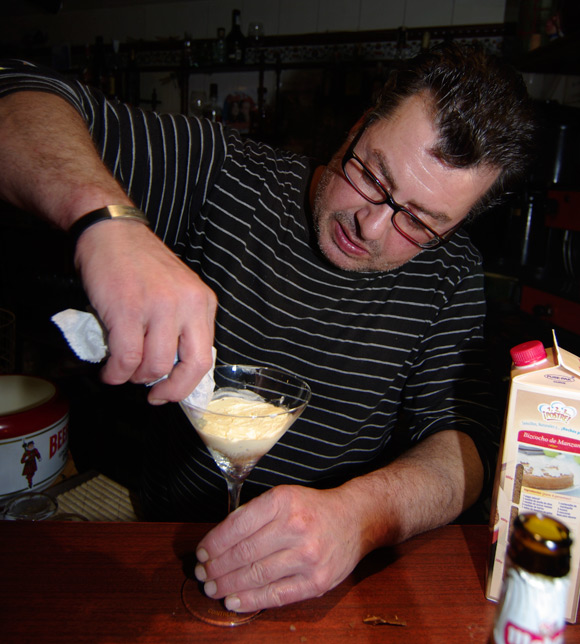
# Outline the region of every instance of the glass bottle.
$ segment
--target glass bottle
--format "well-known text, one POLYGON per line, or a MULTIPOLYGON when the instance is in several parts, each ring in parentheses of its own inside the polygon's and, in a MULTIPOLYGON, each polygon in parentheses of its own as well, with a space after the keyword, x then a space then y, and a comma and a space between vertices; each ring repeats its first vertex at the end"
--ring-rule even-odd
POLYGON ((232 11, 232 27, 226 38, 227 54, 227 61, 231 64, 240 64, 244 62, 245 44, 245 38, 243 35, 240 24, 241 22, 240 12, 237 8, 232 11))
POLYGON ((225 29, 221 27, 217 29, 217 38, 214 44, 213 53, 213 62, 216 64, 222 64, 226 63, 227 53, 226 41, 225 36, 225 29))
POLYGON ((569 580, 571 539, 568 528, 558 520, 545 515, 530 513, 520 515, 515 519, 508 548, 508 557, 501 596, 495 618, 490 644, 515 644, 521 642, 541 642, 545 644, 562 644, 565 625, 565 614, 569 580))
POLYGON ((131 48, 126 73, 126 83, 124 100, 136 107, 140 105, 140 72, 138 64, 137 54, 134 48, 131 48))
POLYGON ((92 77, 93 82, 93 86, 106 93, 107 89, 107 67, 104 46, 104 40, 102 36, 97 36, 95 40, 92 77))
POLYGON ((209 102, 204 110, 204 116, 210 120, 214 122, 221 122, 222 118, 222 112, 219 106, 218 101, 218 85, 215 83, 210 84, 209 98, 209 102))

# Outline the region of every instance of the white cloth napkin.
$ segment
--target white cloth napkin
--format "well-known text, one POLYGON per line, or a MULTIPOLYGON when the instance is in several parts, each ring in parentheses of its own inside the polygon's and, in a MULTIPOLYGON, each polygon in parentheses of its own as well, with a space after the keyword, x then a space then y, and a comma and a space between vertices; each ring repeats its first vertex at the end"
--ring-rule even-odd
MULTIPOLYGON (((82 360, 97 363, 105 359, 108 354, 108 348, 106 336, 106 330, 101 322, 95 314, 71 309, 67 309, 52 316, 51 320, 57 325, 75 354, 82 360)), ((215 387, 213 374, 216 358, 216 350, 212 346, 213 361, 214 365, 202 379, 192 393, 183 400, 184 403, 205 409, 211 399, 215 387)), ((152 386, 164 378, 148 384, 152 386)))

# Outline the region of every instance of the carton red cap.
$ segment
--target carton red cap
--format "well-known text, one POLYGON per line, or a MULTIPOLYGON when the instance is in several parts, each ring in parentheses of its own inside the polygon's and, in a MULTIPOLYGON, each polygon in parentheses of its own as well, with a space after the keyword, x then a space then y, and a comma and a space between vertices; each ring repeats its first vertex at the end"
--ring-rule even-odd
POLYGON ((543 345, 540 341, 534 340, 523 343, 512 348, 510 352, 513 362, 515 366, 526 366, 543 360, 547 358, 547 354, 543 345))

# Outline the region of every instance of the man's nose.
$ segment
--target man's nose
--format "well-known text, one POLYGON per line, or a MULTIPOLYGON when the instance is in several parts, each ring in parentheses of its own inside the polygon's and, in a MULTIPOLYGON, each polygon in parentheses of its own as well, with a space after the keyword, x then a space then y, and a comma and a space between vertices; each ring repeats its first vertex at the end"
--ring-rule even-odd
POLYGON ((365 240, 378 240, 382 238, 387 230, 391 225, 391 218, 394 211, 386 204, 381 204, 377 205, 368 203, 365 207, 359 209, 355 214, 359 232, 361 238, 365 240))

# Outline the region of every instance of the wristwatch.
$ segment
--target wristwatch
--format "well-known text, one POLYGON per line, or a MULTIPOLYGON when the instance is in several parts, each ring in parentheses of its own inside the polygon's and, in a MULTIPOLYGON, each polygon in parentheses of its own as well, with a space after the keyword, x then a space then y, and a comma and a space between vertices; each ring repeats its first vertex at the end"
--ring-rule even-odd
POLYGON ((85 214, 75 221, 68 231, 72 238, 75 244, 86 229, 99 222, 114 219, 124 219, 137 221, 149 226, 150 224, 145 214, 139 209, 133 206, 119 205, 110 205, 98 209, 85 214))

